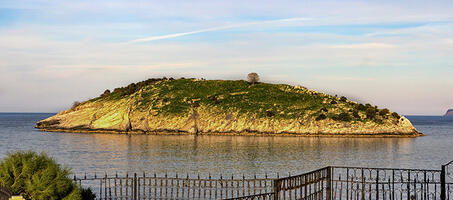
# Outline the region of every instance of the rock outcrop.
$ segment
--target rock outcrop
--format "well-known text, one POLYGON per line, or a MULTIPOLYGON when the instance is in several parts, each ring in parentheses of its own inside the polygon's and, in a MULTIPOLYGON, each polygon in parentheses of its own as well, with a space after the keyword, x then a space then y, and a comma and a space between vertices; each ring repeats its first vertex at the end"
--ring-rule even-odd
POLYGON ((447 110, 446 114, 443 116, 453 116, 453 109, 448 109, 450 110, 447 110))
POLYGON ((115 133, 176 134, 249 135, 330 136, 383 136, 414 137, 423 135, 416 130, 408 119, 385 109, 379 109, 368 104, 364 105, 343 98, 339 98, 321 93, 298 86, 260 83, 251 85, 244 81, 228 81, 218 80, 212 81, 193 79, 181 79, 177 80, 156 80, 138 83, 128 87, 116 89, 110 94, 84 102, 71 109, 59 113, 47 119, 37 122, 36 128, 46 131, 100 133, 115 133))

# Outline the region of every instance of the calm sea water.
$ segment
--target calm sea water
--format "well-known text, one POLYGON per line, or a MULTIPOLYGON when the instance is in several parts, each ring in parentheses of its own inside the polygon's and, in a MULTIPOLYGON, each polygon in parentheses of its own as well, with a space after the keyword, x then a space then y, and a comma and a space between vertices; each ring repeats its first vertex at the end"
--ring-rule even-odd
POLYGON ((85 172, 110 173, 140 172, 161 173, 217 174, 251 175, 255 174, 276 173, 284 174, 289 172, 292 174, 304 172, 329 165, 359 166, 368 167, 394 167, 439 169, 440 165, 453 159, 453 118, 445 118, 437 116, 412 116, 408 117, 419 131, 424 133, 428 136, 413 138, 325 138, 303 137, 259 137, 237 136, 174 136, 91 134, 55 133, 41 132, 33 128, 36 121, 49 117, 54 114, 0 113, 0 158, 5 157, 8 151, 21 150, 34 150, 40 152, 45 152, 56 159, 59 163, 72 168, 73 172, 80 174, 85 172))

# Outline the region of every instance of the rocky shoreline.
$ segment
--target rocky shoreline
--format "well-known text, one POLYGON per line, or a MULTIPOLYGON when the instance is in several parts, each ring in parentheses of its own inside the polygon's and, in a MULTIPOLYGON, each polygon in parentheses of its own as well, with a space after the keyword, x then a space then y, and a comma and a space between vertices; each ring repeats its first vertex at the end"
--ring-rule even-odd
POLYGON ((115 134, 138 135, 197 135, 204 136, 202 135, 213 136, 255 136, 272 137, 276 136, 291 137, 346 137, 385 138, 413 138, 421 136, 425 136, 425 134, 419 132, 412 134, 386 133, 352 134, 342 134, 320 133, 313 134, 313 133, 274 133, 252 132, 203 132, 195 134, 185 131, 174 130, 158 131, 150 131, 136 130, 126 131, 116 130, 94 129, 80 129, 58 128, 37 128, 41 131, 48 132, 79 133, 86 134, 115 134))

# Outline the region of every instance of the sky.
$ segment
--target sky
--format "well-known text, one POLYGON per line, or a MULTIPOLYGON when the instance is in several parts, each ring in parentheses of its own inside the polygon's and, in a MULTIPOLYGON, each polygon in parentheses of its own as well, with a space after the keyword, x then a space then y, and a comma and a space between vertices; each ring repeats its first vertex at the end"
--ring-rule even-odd
POLYGON ((392 0, 368 1, 298 1, 288 0, 270 1, 264 0, 194 1, 146 1, 92 0, 0 0, 0 112, 58 112, 71 106, 74 101, 82 101, 98 96, 106 89, 111 89, 154 77, 190 77, 210 79, 245 79, 248 73, 256 71, 264 82, 300 85, 323 92, 344 96, 362 103, 369 103, 407 115, 443 115, 448 108, 453 108, 453 1, 396 1, 392 0))

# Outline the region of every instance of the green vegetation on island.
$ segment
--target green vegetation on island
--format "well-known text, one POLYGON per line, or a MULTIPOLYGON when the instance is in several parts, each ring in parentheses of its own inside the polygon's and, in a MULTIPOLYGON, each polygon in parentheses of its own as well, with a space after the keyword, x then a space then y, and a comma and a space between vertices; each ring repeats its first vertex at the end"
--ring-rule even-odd
POLYGON ((113 101, 125 98, 138 97, 139 101, 135 101, 136 109, 146 110, 151 107, 156 109, 157 113, 168 114, 184 114, 201 105, 219 107, 224 110, 235 110, 242 114, 252 113, 260 117, 287 118, 292 118, 304 116, 308 114, 317 120, 322 120, 328 118, 338 121, 364 121, 369 120, 381 123, 386 119, 393 119, 398 120, 401 116, 396 113, 392 113, 387 109, 379 109, 375 106, 348 101, 346 97, 338 97, 322 94, 302 87, 279 84, 260 83, 252 84, 242 80, 235 81, 231 80, 218 80, 178 79, 150 79, 140 82, 131 84, 126 87, 119 88, 115 88, 111 94, 108 89, 98 98, 90 100, 91 102, 98 101, 113 101))

